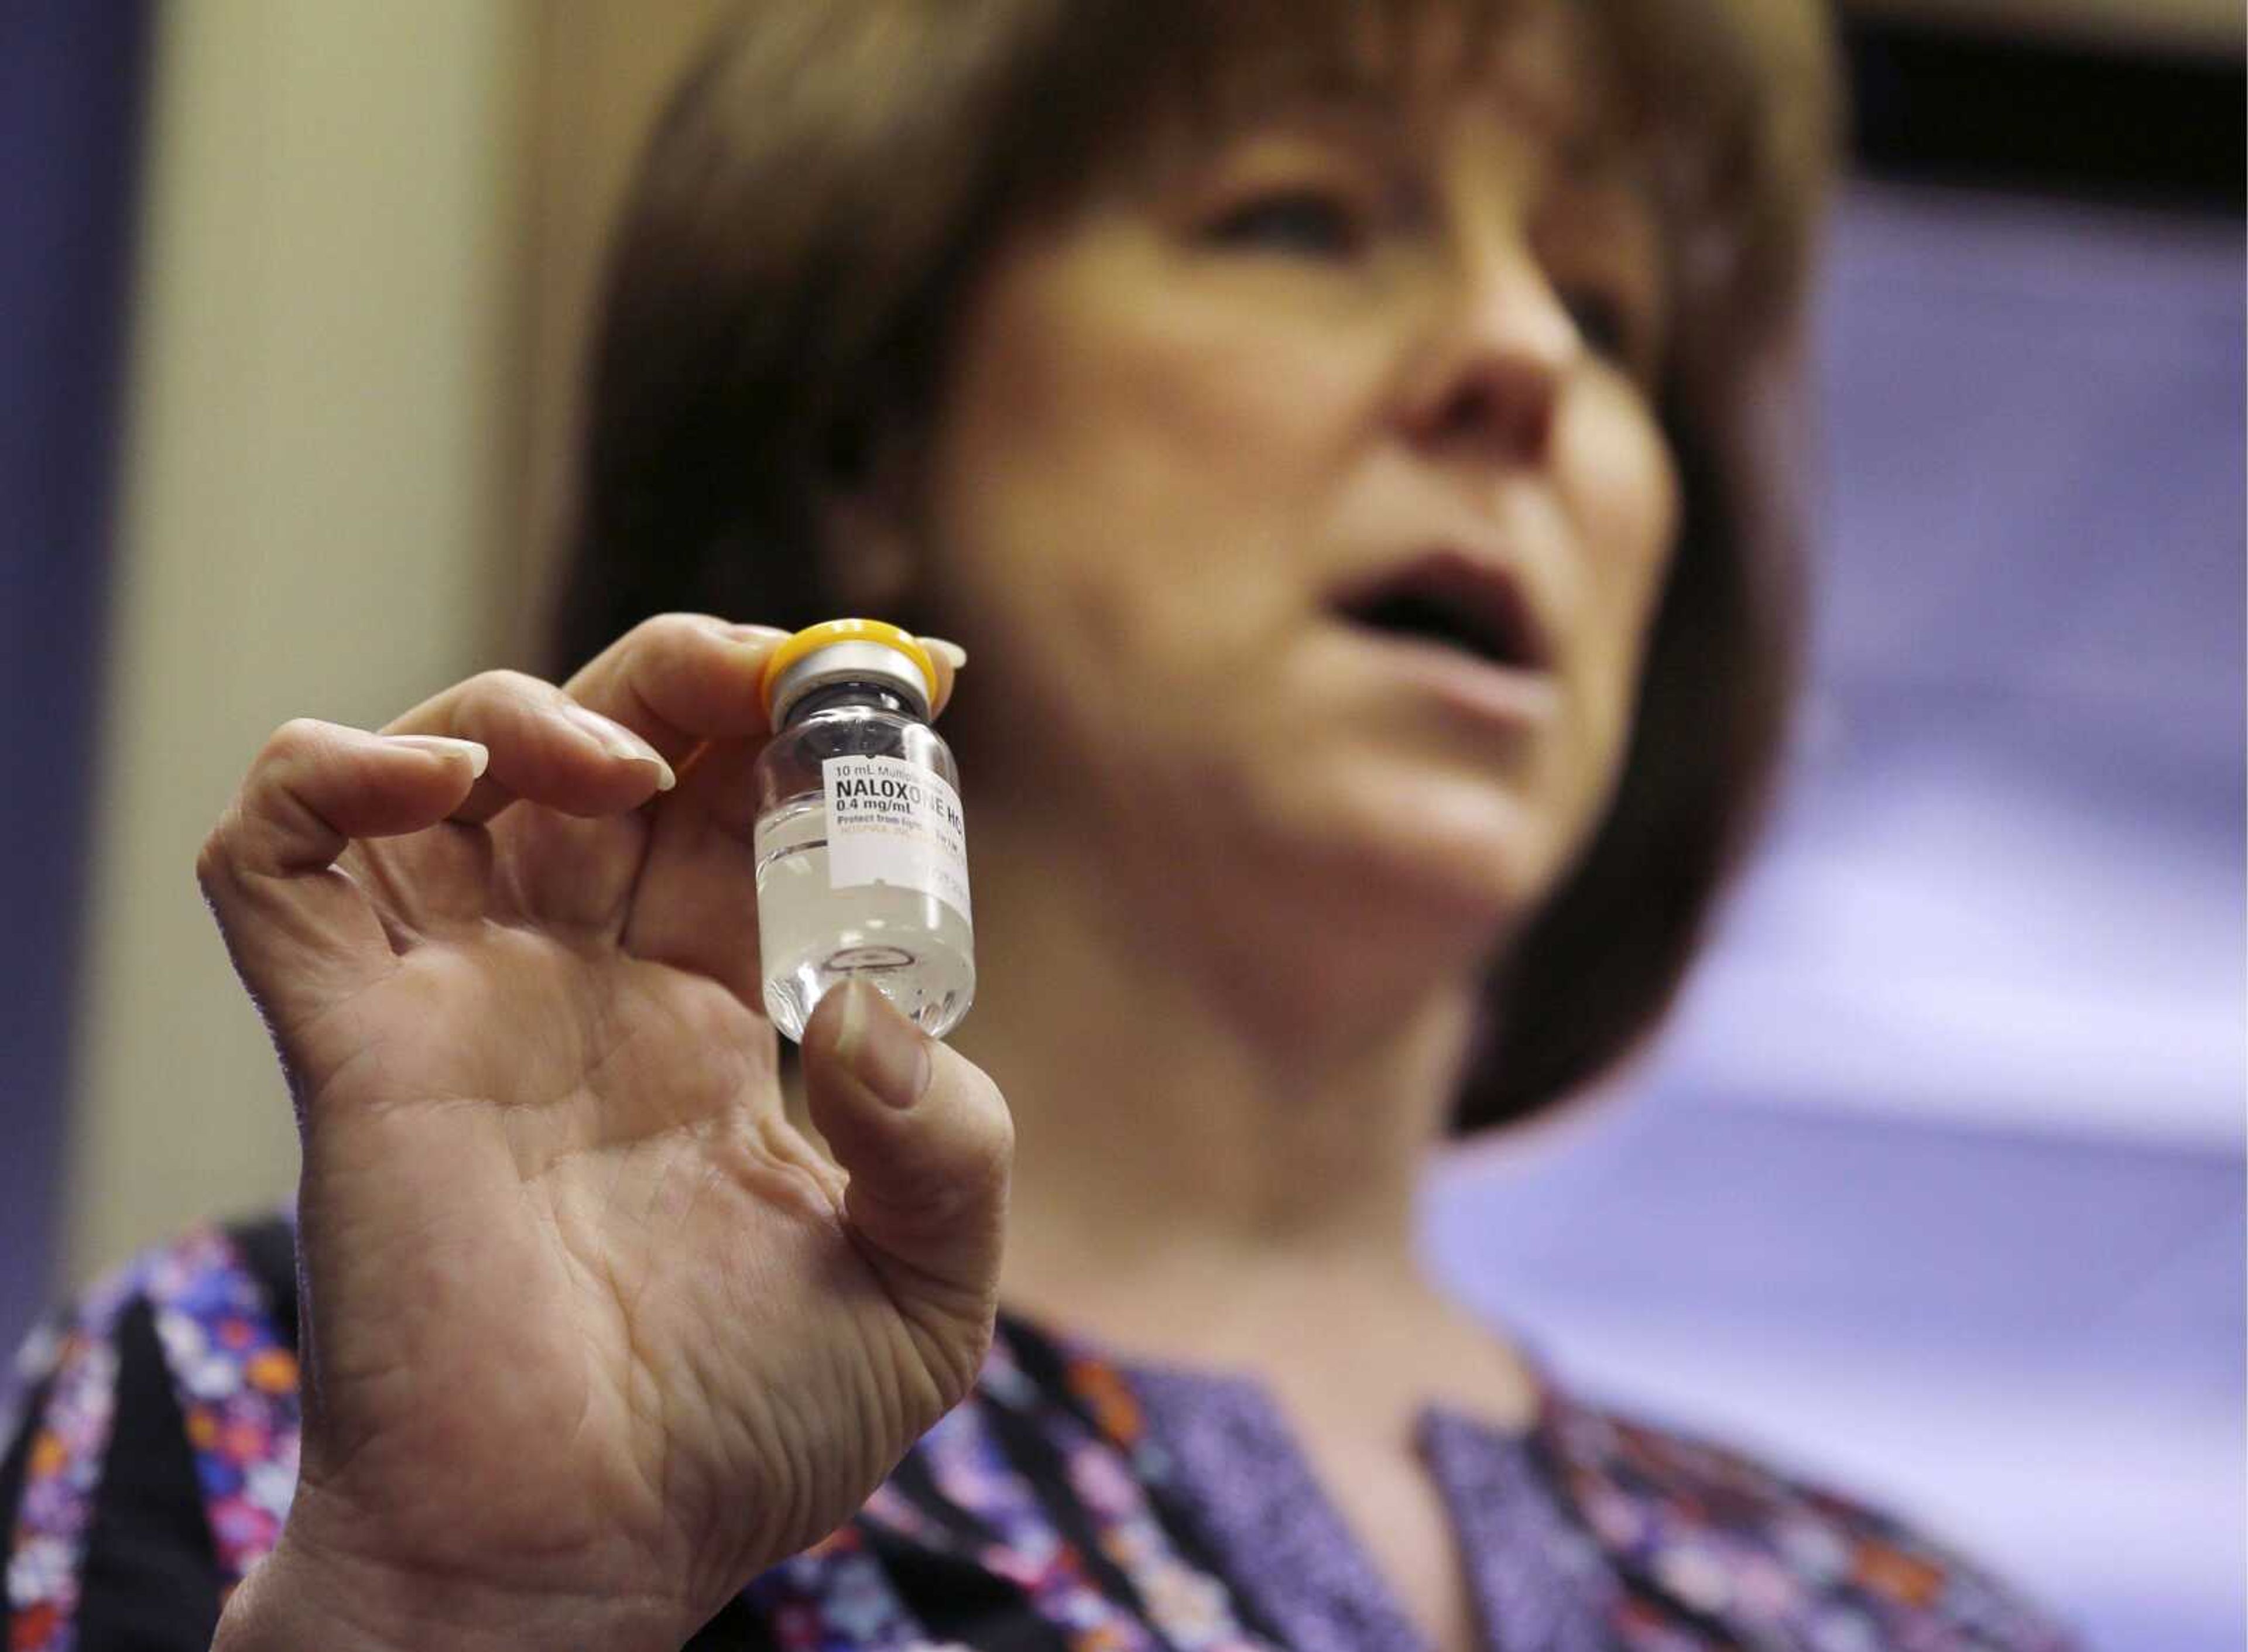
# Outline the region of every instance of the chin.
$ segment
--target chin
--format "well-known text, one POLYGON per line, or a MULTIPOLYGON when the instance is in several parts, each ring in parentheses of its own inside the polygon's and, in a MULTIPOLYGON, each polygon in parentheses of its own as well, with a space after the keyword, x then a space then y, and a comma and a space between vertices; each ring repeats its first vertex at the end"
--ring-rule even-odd
POLYGON ((1486 956, 1521 927, 1552 885, 1554 860, 1552 824, 1518 795, 1483 782, 1440 791, 1429 788, 1414 807, 1336 812, 1328 816, 1311 900, 1327 922, 1345 926, 1369 951, 1381 952, 1388 938, 1402 954, 1460 963, 1486 956))

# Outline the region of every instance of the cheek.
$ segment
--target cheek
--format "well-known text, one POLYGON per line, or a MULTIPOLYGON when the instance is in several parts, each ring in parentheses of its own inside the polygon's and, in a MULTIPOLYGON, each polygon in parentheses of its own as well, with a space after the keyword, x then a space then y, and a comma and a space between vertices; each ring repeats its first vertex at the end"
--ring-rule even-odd
POLYGON ((1625 706, 1629 703, 1655 608, 1670 564, 1681 519, 1680 490, 1675 462, 1658 426, 1633 400, 1625 403, 1618 392, 1618 403, 1588 408, 1577 451, 1567 467, 1567 507, 1576 519, 1581 557, 1583 621, 1580 636, 1586 664, 1625 706))
POLYGON ((1031 557, 1084 584, 1161 593, 1169 571, 1210 593, 1211 585, 1258 585, 1316 515, 1334 476, 1354 403, 1352 364, 1333 348, 1307 350, 1299 331, 1167 271, 1161 256, 1134 242, 1114 250, 1097 242, 1045 261, 1026 259, 1000 273, 967 335, 942 465, 956 481, 950 502, 992 527, 963 554, 1031 557))
POLYGON ((1671 561, 1681 517, 1679 483, 1668 442, 1635 397, 1627 401, 1620 400, 1581 420, 1571 462, 1565 465, 1565 505, 1573 518, 1580 577, 1566 692, 1571 706, 1572 738, 1556 752, 1558 850, 1579 846, 1603 813, 1621 775, 1648 634, 1671 561))
POLYGON ((1172 700, 1206 708, 1244 656, 1242 638, 1284 634, 1312 602, 1311 538, 1338 475, 1355 378, 1339 352, 1307 349, 1282 326, 1162 280, 1148 256, 1094 247, 1044 261, 1027 257, 999 271, 970 325, 934 456, 930 526, 942 600, 959 612, 962 640, 984 649, 978 666, 1018 660, 1026 689, 1075 698, 1081 680, 1097 677, 1107 697, 1128 689, 1148 716, 1172 700))

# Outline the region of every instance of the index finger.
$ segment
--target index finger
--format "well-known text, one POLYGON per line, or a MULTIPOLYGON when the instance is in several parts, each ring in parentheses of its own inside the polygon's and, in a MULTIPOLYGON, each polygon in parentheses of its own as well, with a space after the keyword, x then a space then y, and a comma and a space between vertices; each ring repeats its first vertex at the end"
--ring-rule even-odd
POLYGON ((644 620, 606 648, 562 685, 572 699, 632 729, 675 764, 704 741, 750 739, 769 732, 759 687, 763 671, 773 648, 789 634, 775 627, 737 623, 706 614, 668 614, 644 620))
MULTIPOLYGON (((675 764, 702 743, 759 737, 770 731, 760 690, 764 665, 775 646, 791 634, 775 627, 732 622, 707 614, 668 614, 643 621, 607 648, 563 685, 570 697, 633 730, 675 764)), ((952 694, 957 645, 931 638, 928 653, 936 675, 931 716, 942 711, 952 694)))
POLYGON ((966 663, 966 653, 958 645, 944 639, 924 635, 919 638, 930 660, 936 676, 930 714, 933 720, 942 712, 953 692, 956 670, 966 663))

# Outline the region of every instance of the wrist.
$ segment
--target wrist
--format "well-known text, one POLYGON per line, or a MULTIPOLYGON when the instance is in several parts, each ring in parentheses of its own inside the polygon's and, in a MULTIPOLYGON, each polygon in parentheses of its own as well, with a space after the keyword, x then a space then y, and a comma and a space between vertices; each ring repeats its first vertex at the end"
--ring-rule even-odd
POLYGON ((226 1604, 211 1652, 420 1652, 439 1645, 453 1652, 551 1652, 557 1647, 602 1648, 603 1652, 679 1652, 695 1626, 682 1627, 676 1603, 509 1589, 465 1577, 407 1572, 304 1539, 285 1530, 275 1551, 252 1570, 226 1604))

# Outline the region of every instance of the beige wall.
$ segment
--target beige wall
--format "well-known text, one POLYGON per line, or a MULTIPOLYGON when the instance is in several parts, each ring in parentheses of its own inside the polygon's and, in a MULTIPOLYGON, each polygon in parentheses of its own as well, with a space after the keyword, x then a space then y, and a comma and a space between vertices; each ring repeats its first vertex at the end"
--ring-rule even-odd
POLYGON ((271 1201, 293 1182, 294 1139, 270 1050, 200 902, 191 873, 195 852, 264 734, 294 713, 374 723, 470 668, 496 637, 495 531, 511 504, 494 454, 512 449, 507 380, 524 9, 498 1, 202 0, 161 9, 128 413, 121 545, 110 650, 88 964, 81 997, 68 1260, 73 1278, 195 1217, 271 1201))
POLYGON ((119 568, 109 649, 89 944, 81 986, 65 1269, 72 1282, 195 1218, 270 1204, 294 1183, 295 1138, 272 1056, 194 887, 193 857, 264 735, 299 713, 372 726, 474 668, 528 660, 543 537, 553 514, 582 326, 606 223, 655 101, 725 0, 203 0, 160 8, 128 401, 119 568))
MULTIPOLYGON (((522 246, 522 324, 527 347, 521 392, 524 399, 522 523, 514 579, 523 591, 539 588, 565 500, 564 467, 574 431, 579 360, 588 309, 594 296, 607 228, 654 112, 696 43, 703 38, 731 0, 543 0, 533 7, 536 32, 526 104, 527 213, 522 246)), ((519 661, 536 661, 537 603, 517 604, 509 639, 519 661)))

